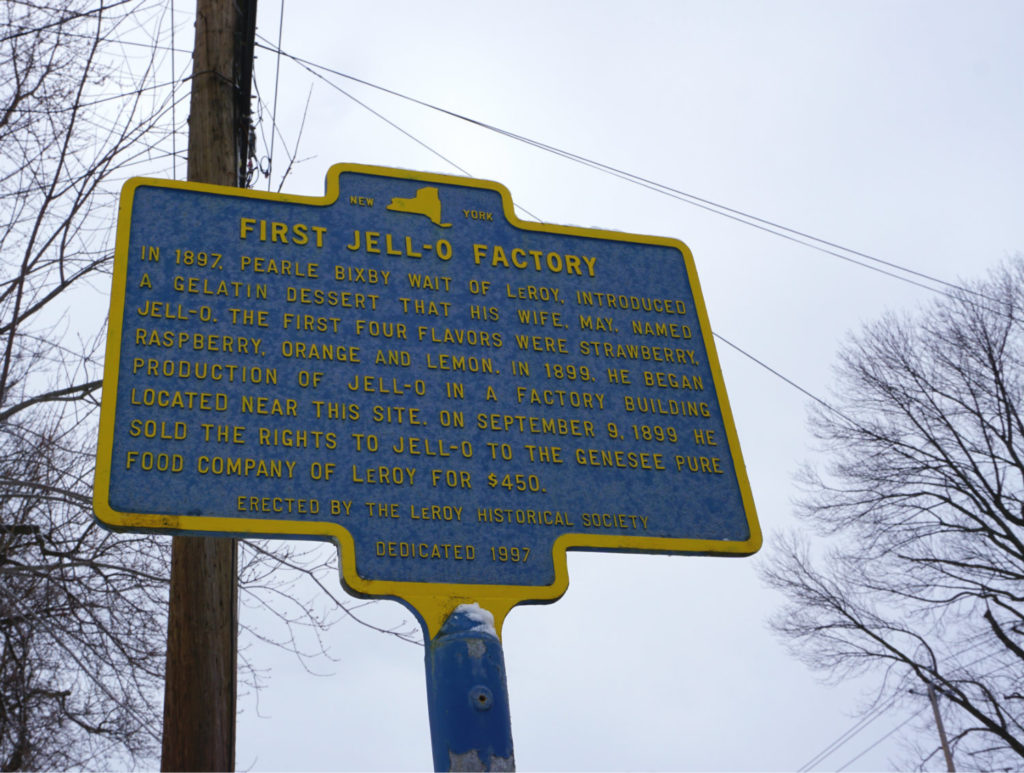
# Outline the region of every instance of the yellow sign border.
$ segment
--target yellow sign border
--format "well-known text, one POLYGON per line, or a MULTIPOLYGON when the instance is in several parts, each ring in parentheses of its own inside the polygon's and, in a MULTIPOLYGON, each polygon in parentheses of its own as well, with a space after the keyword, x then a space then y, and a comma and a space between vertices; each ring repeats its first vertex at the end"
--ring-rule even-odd
POLYGON ((133 177, 123 185, 119 208, 98 443, 93 503, 95 514, 102 523, 115 530, 151 530, 170 533, 330 539, 338 543, 342 580, 348 590, 357 596, 388 597, 402 601, 418 612, 432 637, 452 610, 461 603, 476 602, 493 613, 499 635, 504 617, 517 604, 531 602, 544 603, 558 600, 568 588, 567 550, 575 548, 625 552, 708 554, 743 556, 754 554, 762 545, 762 537, 692 254, 687 246, 677 239, 524 221, 516 217, 510 192, 499 182, 357 164, 340 163, 329 167, 324 196, 281 194, 199 183, 133 177), (568 534, 558 537, 552 545, 555 579, 550 586, 482 585, 365 580, 356 573, 354 540, 348 530, 338 523, 222 517, 127 513, 113 510, 108 504, 123 316, 126 294, 129 233, 135 189, 145 186, 170 188, 250 199, 326 207, 335 204, 340 192, 340 175, 345 172, 485 189, 500 193, 505 217, 512 226, 529 231, 671 247, 682 254, 747 520, 750 536, 744 541, 568 534))

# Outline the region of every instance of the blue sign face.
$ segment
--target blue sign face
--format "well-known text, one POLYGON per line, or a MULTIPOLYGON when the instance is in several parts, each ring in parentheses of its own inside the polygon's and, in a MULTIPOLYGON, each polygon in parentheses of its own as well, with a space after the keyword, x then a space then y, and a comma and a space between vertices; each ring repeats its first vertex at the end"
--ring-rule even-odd
POLYGON ((506 191, 494 183, 365 167, 333 167, 326 197, 318 200, 156 180, 130 180, 123 193, 105 382, 96 506, 100 519, 119 528, 336 538, 342 546, 346 582, 358 592, 393 592, 407 582, 497 588, 553 588, 563 583, 565 548, 745 554, 757 550, 760 537, 691 256, 678 241, 518 222, 506 191))

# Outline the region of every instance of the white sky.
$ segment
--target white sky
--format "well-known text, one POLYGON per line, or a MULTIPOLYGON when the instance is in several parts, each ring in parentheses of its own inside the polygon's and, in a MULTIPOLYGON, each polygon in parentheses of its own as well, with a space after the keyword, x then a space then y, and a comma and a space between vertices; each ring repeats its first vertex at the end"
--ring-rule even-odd
MULTIPOLYGON (((293 2, 285 4, 282 47, 288 53, 670 186, 944 279, 977 275, 1024 246, 1024 85, 1020 40, 1024 5, 1017 2, 710 2, 449 2, 293 2)), ((570 589, 556 605, 520 607, 506 619, 504 638, 517 762, 520 770, 794 770, 851 727, 871 681, 824 687, 767 632, 764 621, 780 601, 759 584, 755 565, 771 558, 772 536, 791 525, 792 473, 814 454, 805 429, 806 397, 721 343, 719 354, 766 543, 761 556, 743 560, 570 553, 570 589)), ((516 201, 542 221, 677 237, 694 252, 713 329, 814 393, 826 397, 833 355, 846 332, 888 309, 909 308, 931 293, 333 76, 326 76, 473 176, 500 181, 516 201)), ((248 655, 272 671, 259 700, 243 697, 237 751, 239 770, 416 770, 431 766, 422 653, 418 647, 343 622, 328 635, 336 661, 315 663, 316 677, 287 655, 257 646, 248 655)), ((328 166, 345 161, 456 174, 458 170, 295 64, 282 58, 277 100, 276 172, 286 167, 284 150, 295 143, 307 93, 313 93, 287 193, 321 194, 328 166)), ((817 768, 836 770, 911 715, 909 707, 888 713, 817 768)), ((276 57, 261 49, 257 61, 264 136, 270 136, 276 57)), ((901 752, 891 737, 847 769, 886 770, 901 752)), ((258 34, 277 43, 279 2, 260 0, 258 34)), ((388 625, 411 616, 397 603, 381 602, 365 613, 388 625)))

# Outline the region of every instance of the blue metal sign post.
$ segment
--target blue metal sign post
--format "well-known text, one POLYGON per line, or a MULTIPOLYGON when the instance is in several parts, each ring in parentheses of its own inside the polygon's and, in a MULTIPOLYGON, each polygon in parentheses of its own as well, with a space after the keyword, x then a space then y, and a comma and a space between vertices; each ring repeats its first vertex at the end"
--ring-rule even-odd
POLYGON ((435 770, 515 770, 508 693, 502 645, 496 633, 490 613, 474 604, 458 606, 443 624, 439 633, 426 644, 427 695, 435 770))
MULTIPOLYGON (((104 382, 94 509, 110 528, 197 534, 233 534, 333 540, 341 550, 342 582, 355 595, 397 598, 420 614, 427 638, 437 640, 455 608, 475 602, 494 615, 495 640, 508 610, 522 601, 554 601, 566 591, 568 549, 747 555, 760 547, 760 533, 692 257, 684 244, 670 239, 523 222, 514 217, 510 194, 496 182, 342 164, 330 169, 324 197, 299 197, 197 184, 133 179, 122 192, 104 382)), ((428 655, 428 670, 444 673, 441 645, 428 655)))

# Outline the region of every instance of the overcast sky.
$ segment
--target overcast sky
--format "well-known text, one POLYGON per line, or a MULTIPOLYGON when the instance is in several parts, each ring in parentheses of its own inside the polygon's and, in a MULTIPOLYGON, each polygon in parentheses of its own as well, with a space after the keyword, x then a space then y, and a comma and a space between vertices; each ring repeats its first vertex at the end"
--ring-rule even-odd
MULTIPOLYGON (((287 2, 261 1, 257 32, 264 42, 319 65, 673 188, 945 280, 978 275, 1024 247, 1024 71, 1020 43, 1024 6, 1018 2, 738 2, 594 2, 287 2)), ((570 553, 570 589, 557 604, 516 608, 505 622, 504 639, 517 763, 520 770, 795 770, 849 729, 871 695, 872 679, 824 687, 766 630, 765 619, 780 603, 758 580, 756 566, 771 559, 773 537, 792 526, 793 473, 802 462, 820 460, 805 430, 806 396, 720 341, 719 355, 765 539, 765 550, 752 560, 570 553)), ((935 294, 407 101, 260 49, 257 62, 263 156, 275 125, 273 189, 295 154, 283 191, 319 196, 330 164, 352 162, 479 177, 504 183, 526 219, 672 237, 685 241, 695 256, 712 330, 811 392, 826 398, 835 354, 846 333, 889 309, 910 309, 935 294)), ((328 635, 335 662, 315 661, 311 675, 293 658, 257 645, 246 654, 270 676, 259 698, 243 696, 236 754, 240 770, 412 770, 430 767, 422 648, 343 622, 328 635)), ((911 705, 893 708, 816 767, 836 771, 912 715, 911 705)), ((889 770, 903 752, 892 735, 852 763, 848 770, 889 770)), ((386 626, 413 618, 397 603, 381 602, 360 612, 386 626)), ((915 721, 930 734, 924 713, 915 721)))

